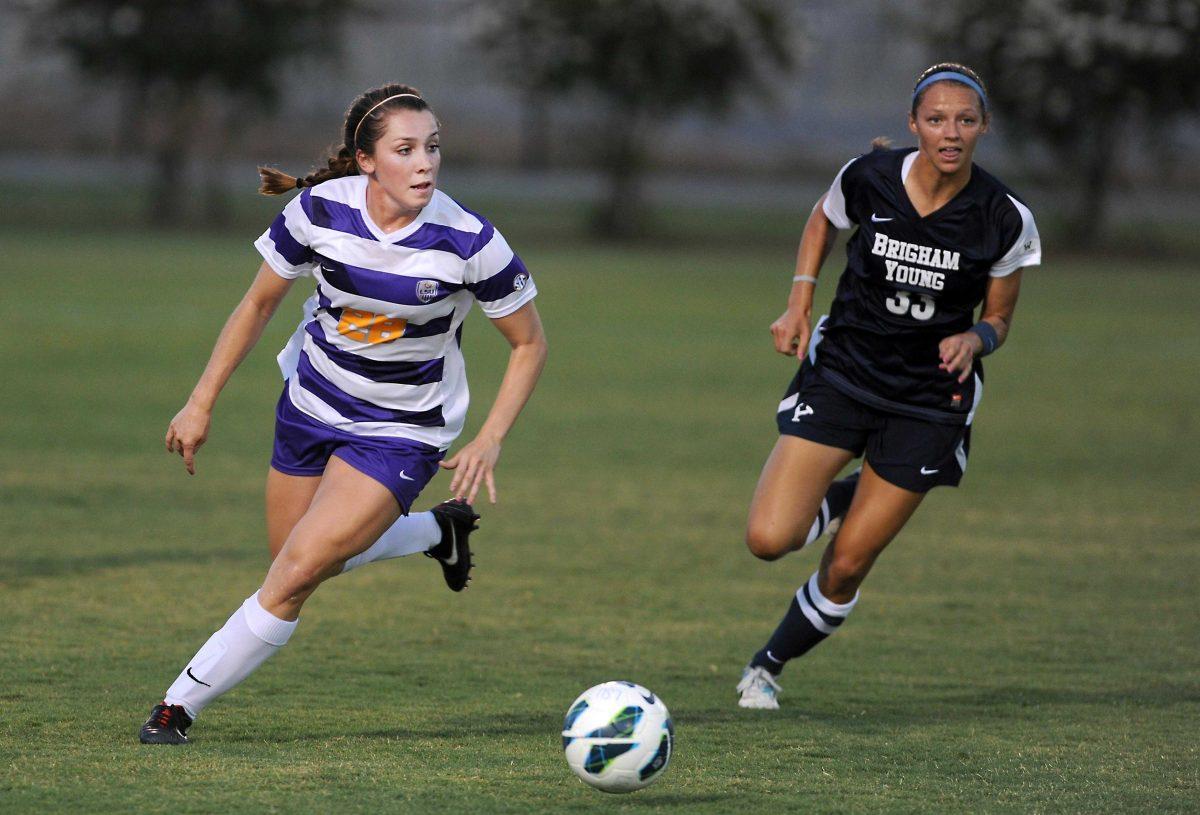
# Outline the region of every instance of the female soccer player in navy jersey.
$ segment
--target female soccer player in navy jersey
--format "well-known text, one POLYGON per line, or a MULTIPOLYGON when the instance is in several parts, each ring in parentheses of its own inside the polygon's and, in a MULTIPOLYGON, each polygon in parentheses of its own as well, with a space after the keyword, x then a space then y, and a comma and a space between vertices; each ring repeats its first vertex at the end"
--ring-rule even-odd
POLYGON ((264 260, 251 287, 222 330, 203 376, 165 434, 167 450, 179 453, 192 474, 196 450, 206 441, 215 399, 297 278, 313 277, 316 285, 299 328, 279 358, 286 381, 276 412, 275 444, 266 486, 268 544, 273 561, 262 584, 190 660, 142 728, 141 742, 180 744, 200 710, 249 675, 291 637, 302 605, 322 581, 367 562, 421 552, 438 559, 451 590, 464 589, 472 566, 468 539, 478 517, 470 506, 482 485, 496 501, 493 473, 505 437, 534 388, 546 356, 546 343, 533 301, 537 289, 525 267, 493 225, 436 189, 440 161, 438 120, 418 91, 405 85, 389 85, 363 93, 345 115, 342 146, 325 168, 300 179, 262 168, 264 194, 301 190, 255 244, 264 260), (476 300, 512 347, 500 390, 478 435, 447 460, 442 457, 463 427, 468 395, 461 345, 462 321, 476 300), (454 498, 425 513, 410 513, 412 503, 440 466, 455 471, 450 486, 454 498))
POLYGON ((749 512, 746 541, 753 554, 774 561, 837 526, 815 573, 800 587, 773 635, 752 658, 737 687, 740 707, 777 709, 778 676, 787 661, 800 656, 838 629, 855 605, 859 587, 881 552, 901 529, 933 486, 957 486, 966 468, 971 425, 982 394, 983 373, 980 358, 1002 346, 1011 325, 1023 267, 1040 264, 1040 242, 1031 211, 999 181, 972 162, 977 141, 987 130, 991 114, 983 81, 967 66, 944 62, 922 72, 912 94, 909 127, 918 141, 917 148, 876 149, 847 163, 814 208, 804 230, 787 310, 770 326, 776 349, 803 361, 776 414, 780 436, 763 469, 749 512), (812 293, 837 231, 854 227, 830 314, 810 328, 812 293), (834 480, 840 470, 861 455, 862 469, 846 479, 834 480))

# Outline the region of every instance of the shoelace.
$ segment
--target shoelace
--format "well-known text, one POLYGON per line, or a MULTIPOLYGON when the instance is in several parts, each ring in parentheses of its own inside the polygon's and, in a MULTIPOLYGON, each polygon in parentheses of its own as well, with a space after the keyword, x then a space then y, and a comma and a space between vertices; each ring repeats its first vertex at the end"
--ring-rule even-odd
POLYGON ((770 673, 761 667, 753 670, 745 676, 738 686, 738 690, 741 691, 749 688, 756 684, 767 684, 777 692, 781 690, 781 687, 770 673))
POLYGON ((154 718, 155 725, 165 729, 170 727, 173 716, 173 711, 171 707, 161 706, 154 718))

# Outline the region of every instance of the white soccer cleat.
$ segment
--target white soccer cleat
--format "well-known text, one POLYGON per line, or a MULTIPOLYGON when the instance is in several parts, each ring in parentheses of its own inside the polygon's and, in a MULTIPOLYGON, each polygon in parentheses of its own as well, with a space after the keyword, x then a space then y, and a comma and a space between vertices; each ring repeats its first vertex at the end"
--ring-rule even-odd
POLYGON ((739 702, 739 707, 757 709, 778 709, 779 705, 776 694, 782 689, 773 675, 762 666, 747 666, 736 689, 740 695, 739 702))

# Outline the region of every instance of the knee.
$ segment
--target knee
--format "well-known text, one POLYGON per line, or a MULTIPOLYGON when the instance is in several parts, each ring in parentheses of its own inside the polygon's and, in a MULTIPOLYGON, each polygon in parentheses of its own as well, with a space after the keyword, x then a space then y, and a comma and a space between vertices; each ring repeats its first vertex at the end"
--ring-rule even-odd
POLYGON ((745 539, 747 547, 754 556, 765 561, 775 561, 791 550, 791 541, 785 539, 777 533, 762 526, 751 524, 747 527, 745 539))
POLYGON ((847 554, 836 554, 830 561, 826 570, 826 584, 822 590, 826 597, 834 602, 848 602, 854 595, 865 578, 871 564, 869 559, 847 554))
POLYGON ((311 592, 324 580, 331 576, 335 565, 321 559, 299 555, 293 555, 283 552, 277 557, 272 566, 272 570, 278 573, 282 590, 289 596, 311 592))

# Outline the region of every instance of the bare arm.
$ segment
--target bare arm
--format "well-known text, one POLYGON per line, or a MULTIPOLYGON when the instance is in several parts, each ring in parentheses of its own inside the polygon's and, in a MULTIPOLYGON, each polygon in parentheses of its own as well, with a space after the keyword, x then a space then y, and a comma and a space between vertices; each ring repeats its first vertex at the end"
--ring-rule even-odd
POLYGON ((455 496, 473 502, 481 484, 486 484, 490 501, 495 504, 497 498, 493 472, 499 457, 503 441, 532 393, 545 363, 548 348, 539 315, 532 301, 510 314, 492 322, 510 344, 511 350, 507 367, 495 400, 484 423, 476 437, 441 464, 442 468, 456 470, 449 487, 455 496))
POLYGON ((234 371, 257 342, 268 322, 294 281, 280 277, 264 262, 253 283, 222 329, 204 371, 185 405, 171 421, 165 439, 168 452, 179 452, 190 475, 195 473, 194 458, 196 451, 207 439, 214 405, 221 391, 234 371))
MULTIPOLYGON (((802 357, 806 354, 811 334, 811 317, 813 294, 816 287, 812 282, 794 281, 789 296, 786 310, 770 327, 776 350, 782 354, 802 357)), ((829 255, 838 231, 824 214, 824 194, 815 205, 806 224, 799 247, 795 275, 816 278, 823 264, 829 255)))
MULTIPOLYGON (((1018 298, 1022 272, 1018 270, 1006 276, 989 278, 981 318, 995 329, 998 341, 997 348, 1003 345, 1011 326, 1018 298)), ((966 380, 973 368, 973 359, 983 351, 983 340, 975 333, 969 331, 947 337, 941 341, 939 348, 941 363, 939 367, 951 374, 959 373, 958 382, 966 380)))

